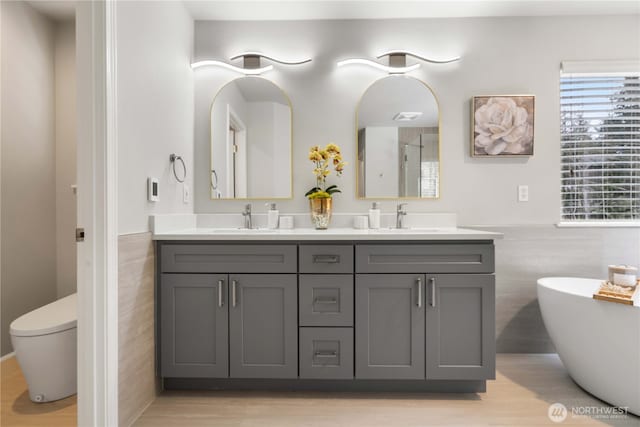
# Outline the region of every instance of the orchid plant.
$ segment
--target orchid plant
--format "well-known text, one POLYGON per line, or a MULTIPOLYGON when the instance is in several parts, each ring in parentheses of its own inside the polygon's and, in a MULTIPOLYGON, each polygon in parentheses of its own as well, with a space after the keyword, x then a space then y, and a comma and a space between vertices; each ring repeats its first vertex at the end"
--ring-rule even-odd
POLYGON ((332 167, 337 176, 341 176, 344 168, 347 164, 343 160, 341 154, 340 147, 333 143, 329 143, 326 147, 322 148, 316 146, 310 147, 309 160, 313 162, 315 167, 313 171, 316 178, 316 186, 311 189, 304 195, 310 199, 322 199, 331 198, 333 194, 341 192, 336 185, 327 186, 326 179, 331 172, 332 167))

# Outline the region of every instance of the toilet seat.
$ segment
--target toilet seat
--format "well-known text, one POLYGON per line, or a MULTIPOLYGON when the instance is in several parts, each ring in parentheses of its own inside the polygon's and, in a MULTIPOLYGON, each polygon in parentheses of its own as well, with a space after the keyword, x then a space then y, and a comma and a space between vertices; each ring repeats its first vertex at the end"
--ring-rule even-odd
POLYGON ((77 295, 75 293, 64 298, 58 300, 25 314, 13 321, 10 325, 10 335, 15 336, 24 337, 45 335, 60 332, 71 329, 76 328, 77 324, 77 295))

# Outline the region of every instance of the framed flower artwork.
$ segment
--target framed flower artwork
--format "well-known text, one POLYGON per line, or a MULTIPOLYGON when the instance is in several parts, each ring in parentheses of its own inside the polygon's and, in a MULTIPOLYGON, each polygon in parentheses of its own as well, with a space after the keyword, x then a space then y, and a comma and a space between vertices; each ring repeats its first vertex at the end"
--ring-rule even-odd
POLYGON ((528 156, 533 156, 534 138, 534 127, 535 95, 496 95, 494 96, 474 96, 472 102, 472 131, 471 154, 475 157, 528 156))

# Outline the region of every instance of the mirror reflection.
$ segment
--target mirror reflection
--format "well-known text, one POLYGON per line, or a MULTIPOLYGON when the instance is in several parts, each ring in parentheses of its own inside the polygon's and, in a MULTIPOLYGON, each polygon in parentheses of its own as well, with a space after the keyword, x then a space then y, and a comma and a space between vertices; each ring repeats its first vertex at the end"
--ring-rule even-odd
POLYGON ((267 199, 292 198, 292 174, 291 167, 292 143, 291 118, 292 112, 290 103, 285 93, 273 83, 260 77, 250 76, 239 78, 227 84, 218 92, 211 106, 211 161, 210 180, 211 198, 216 199, 267 199))
POLYGON ((357 190, 359 198, 439 198, 439 113, 437 101, 431 89, 424 82, 408 76, 389 76, 375 82, 363 95, 357 112, 357 146, 358 154, 357 190))

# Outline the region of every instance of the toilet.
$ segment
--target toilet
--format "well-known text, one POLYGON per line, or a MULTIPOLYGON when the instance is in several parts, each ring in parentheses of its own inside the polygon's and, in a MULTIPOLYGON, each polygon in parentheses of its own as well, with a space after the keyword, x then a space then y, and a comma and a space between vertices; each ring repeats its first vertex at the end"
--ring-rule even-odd
POLYGON ((77 293, 66 297, 27 313, 13 321, 10 326, 11 341, 19 364, 25 377, 28 386, 30 399, 37 403, 55 401, 77 393, 77 293))

